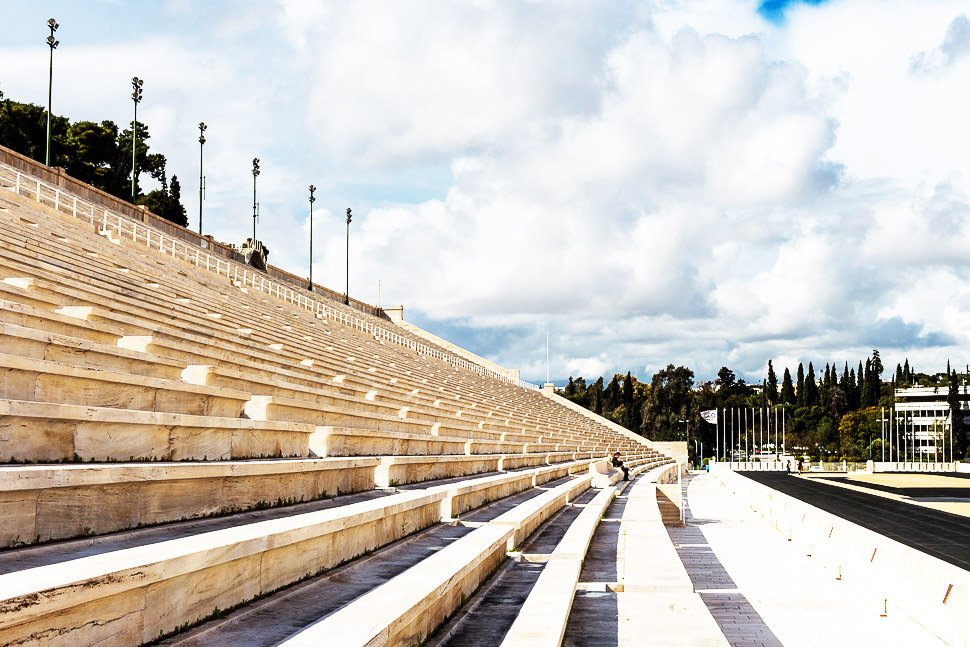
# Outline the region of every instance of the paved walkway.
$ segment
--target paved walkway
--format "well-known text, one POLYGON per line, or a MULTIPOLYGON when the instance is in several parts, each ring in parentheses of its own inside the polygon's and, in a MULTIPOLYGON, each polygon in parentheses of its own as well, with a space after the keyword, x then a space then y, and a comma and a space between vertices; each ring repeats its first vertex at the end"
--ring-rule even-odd
MULTIPOLYGON (((734 497, 709 474, 702 473, 692 477, 687 488, 689 507, 686 528, 669 528, 669 533, 700 598, 729 644, 747 646, 829 646, 833 645, 934 646, 944 644, 901 613, 881 618, 881 601, 866 590, 837 579, 816 560, 808 557, 734 497)), ((683 645, 697 644, 689 639, 689 625, 682 625, 683 645)), ((643 615, 653 610, 643 609, 643 615)))
POLYGON ((655 484, 641 476, 613 501, 594 536, 582 570, 580 588, 576 595, 563 643, 567 647, 642 647, 721 647, 728 644, 701 599, 695 594, 689 577, 674 549, 660 518, 655 484))

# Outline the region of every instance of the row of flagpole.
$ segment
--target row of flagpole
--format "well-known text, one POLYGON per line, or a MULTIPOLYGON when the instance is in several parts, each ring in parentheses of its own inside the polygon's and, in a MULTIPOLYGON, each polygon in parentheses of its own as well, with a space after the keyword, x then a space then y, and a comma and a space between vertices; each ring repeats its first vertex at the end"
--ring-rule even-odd
POLYGON ((952 462, 954 457, 952 415, 949 411, 939 410, 945 415, 929 417, 931 421, 924 421, 929 416, 914 416, 912 410, 889 409, 891 414, 887 419, 885 407, 881 407, 881 460, 891 462, 929 462, 930 452, 925 449, 932 445, 932 462, 947 462, 947 455, 952 462), (942 432, 935 438, 930 437, 930 425, 942 424, 942 432), (923 424, 927 428, 923 431, 917 431, 917 424, 920 418, 924 419, 923 424))
POLYGON ((764 455, 766 446, 772 447, 769 453, 775 456, 785 455, 786 442, 786 409, 782 407, 768 408, 738 407, 716 409, 702 412, 702 418, 716 425, 717 448, 714 453, 719 461, 746 460, 753 455, 749 451, 749 437, 751 449, 755 450, 754 455, 764 455), (779 431, 781 436, 779 446, 779 431))
MULTIPOLYGON (((746 407, 733 407, 701 411, 701 417, 707 422, 716 425, 716 441, 715 455, 718 461, 748 460, 754 456, 773 455, 776 459, 787 453, 786 433, 787 407, 762 408, 746 407), (771 451, 765 452, 766 447, 770 447, 771 451)), ((930 452, 926 449, 932 445, 932 462, 945 462, 948 455, 952 462, 954 453, 952 421, 948 411, 945 415, 933 417, 931 424, 942 424, 943 428, 938 437, 930 438, 930 427, 918 432, 916 426, 918 419, 927 416, 914 416, 913 411, 890 409, 891 416, 886 418, 886 411, 884 406, 881 411, 880 458, 882 462, 930 461, 930 452)))

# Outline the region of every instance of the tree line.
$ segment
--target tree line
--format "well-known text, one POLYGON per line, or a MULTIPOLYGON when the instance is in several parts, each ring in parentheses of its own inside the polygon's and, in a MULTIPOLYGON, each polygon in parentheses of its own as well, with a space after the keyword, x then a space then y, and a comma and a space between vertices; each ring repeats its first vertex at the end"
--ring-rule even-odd
MULTIPOLYGON (((160 188, 144 194, 136 176, 136 204, 142 205, 155 214, 182 226, 187 226, 188 222, 185 208, 181 203, 181 188, 177 175, 168 180, 165 155, 151 152, 148 142, 150 134, 146 125, 139 121, 122 130, 112 120, 71 122, 67 117, 51 116, 51 166, 64 168, 68 175, 124 200, 131 200, 132 140, 132 126, 137 128, 136 159, 139 172, 145 172, 160 183, 160 188)), ((40 162, 44 162, 47 142, 47 109, 41 106, 4 99, 0 103, 0 144, 17 152, 40 162)))
POLYGON ((785 420, 787 449, 816 458, 862 460, 881 457, 882 408, 893 408, 896 388, 916 386, 936 387, 951 409, 956 457, 967 453, 967 440, 962 424, 963 413, 960 408, 959 385, 970 373, 959 374, 947 364, 946 371, 930 374, 918 372, 907 360, 883 381, 882 375, 886 372, 878 350, 873 350, 871 355, 855 365, 826 363, 823 370, 817 371, 814 362, 798 363, 794 378, 786 366, 780 382, 772 361, 768 362, 766 374, 761 383, 747 383, 727 367, 722 367, 714 380, 696 383, 694 373, 689 367, 669 365, 655 373, 649 383, 641 382, 630 373, 614 375, 605 386, 603 376, 588 384, 583 377, 570 378, 561 395, 651 440, 664 441, 692 439, 703 443, 703 456, 712 456, 717 442, 715 425, 702 421, 699 412, 712 409, 764 409, 772 416, 783 415, 785 420))

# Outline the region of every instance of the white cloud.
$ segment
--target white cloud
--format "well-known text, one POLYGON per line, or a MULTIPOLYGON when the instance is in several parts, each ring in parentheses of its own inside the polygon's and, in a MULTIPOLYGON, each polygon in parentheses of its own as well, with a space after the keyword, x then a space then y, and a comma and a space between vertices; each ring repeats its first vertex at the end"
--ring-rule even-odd
MULTIPOLYGON (((197 122, 206 120, 207 232, 237 243, 251 228, 252 157, 262 158, 260 235, 284 269, 307 274, 307 184, 318 186, 314 228, 314 281, 344 290, 345 206, 355 208, 350 235, 351 294, 369 301, 398 302, 440 334, 541 381, 545 376, 545 332, 552 334, 552 376, 634 371, 645 377, 669 363, 690 365, 700 377, 711 377, 722 364, 759 381, 771 356, 778 374, 800 361, 854 363, 880 342, 888 366, 907 355, 927 371, 967 344, 970 265, 965 259, 970 213, 969 147, 970 57, 965 3, 841 0, 791 10, 781 27, 764 22, 752 1, 593 2, 567 6, 541 1, 515 5, 474 1, 415 2, 281 2, 246 5, 228 14, 175 1, 155 21, 86 42, 63 17, 64 43, 55 58, 55 105, 74 118, 130 120, 129 77, 145 77, 144 114, 155 148, 169 156, 169 172, 179 174, 193 226, 198 163, 197 122)), ((47 60, 46 47, 0 46, 6 96, 42 103, 47 60)))

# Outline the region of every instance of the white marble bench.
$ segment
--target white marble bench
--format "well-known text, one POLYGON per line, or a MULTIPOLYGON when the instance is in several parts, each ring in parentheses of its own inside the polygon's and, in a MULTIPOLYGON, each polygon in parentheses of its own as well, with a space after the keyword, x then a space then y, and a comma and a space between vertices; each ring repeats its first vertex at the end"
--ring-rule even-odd
POLYGON ((590 464, 589 468, 589 472, 592 477, 591 487, 598 488, 605 488, 613 485, 622 479, 623 473, 614 467, 609 459, 603 459, 590 464))

